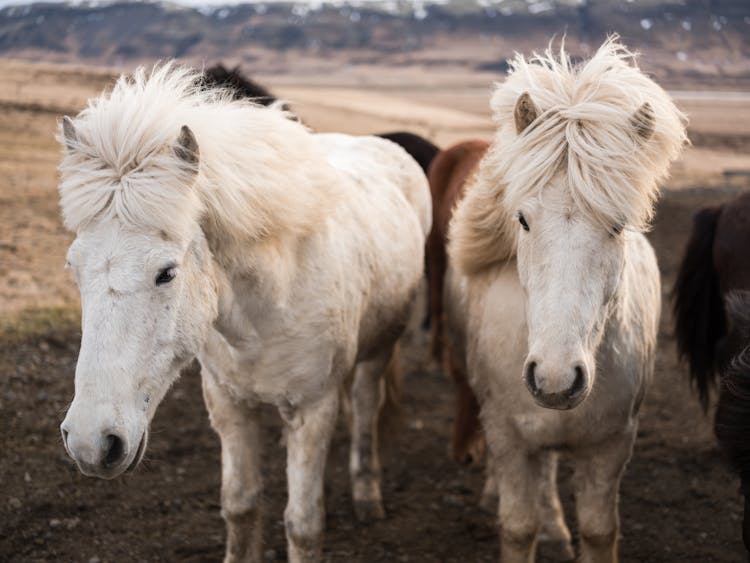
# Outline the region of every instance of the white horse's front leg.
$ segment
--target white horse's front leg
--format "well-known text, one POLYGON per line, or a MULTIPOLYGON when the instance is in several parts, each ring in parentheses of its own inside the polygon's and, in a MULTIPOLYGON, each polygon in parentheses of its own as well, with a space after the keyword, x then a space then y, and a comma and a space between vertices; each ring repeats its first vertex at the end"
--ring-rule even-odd
POLYGON ((572 546, 570 533, 565 523, 563 512, 559 497, 557 483, 558 453, 550 451, 541 454, 541 485, 539 493, 539 499, 541 527, 539 537, 539 553, 545 557, 558 561, 572 561, 575 556, 572 546))
POLYGON ((260 422, 258 409, 237 401, 220 386, 213 375, 203 366, 203 391, 212 426, 219 435, 221 441, 222 461, 222 484, 221 495, 222 515, 227 525, 227 542, 225 563, 262 562, 262 518, 260 502, 262 494, 260 422))
POLYGON ((386 370, 397 369, 397 353, 389 350, 379 357, 369 361, 359 363, 356 367, 351 392, 352 412, 350 460, 350 473, 355 514, 360 521, 385 518, 381 497, 378 423, 380 411, 384 400, 384 375, 386 370))
POLYGON ((499 510, 501 553, 501 563, 532 563, 535 557, 537 536, 540 526, 538 496, 541 474, 541 464, 538 456, 532 456, 516 444, 507 448, 502 457, 495 460, 496 479, 499 485, 499 510))
POLYGON ((636 433, 636 423, 623 434, 612 437, 609 441, 583 451, 576 451, 574 483, 576 498, 576 506, 581 539, 581 563, 608 563, 617 561, 617 546, 619 531, 619 522, 617 499, 620 481, 626 464, 630 458, 636 433))
POLYGON ((285 512, 285 521, 288 550, 288 559, 291 563, 316 562, 321 559, 325 517, 324 492, 324 473, 329 443, 334 430, 338 412, 338 390, 334 389, 317 402, 298 410, 288 419, 287 453, 288 503, 285 512))

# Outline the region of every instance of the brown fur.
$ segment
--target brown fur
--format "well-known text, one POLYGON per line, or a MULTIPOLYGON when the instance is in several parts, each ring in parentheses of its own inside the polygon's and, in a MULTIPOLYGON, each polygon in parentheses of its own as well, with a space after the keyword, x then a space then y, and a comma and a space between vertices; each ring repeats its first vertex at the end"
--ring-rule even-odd
MULTIPOLYGON (((428 174, 433 204, 433 221, 427 244, 427 255, 430 266, 429 287, 429 303, 431 322, 431 352, 434 359, 442 365, 445 351, 443 307, 443 291, 447 262, 446 246, 448 229, 455 205, 463 193, 465 187, 475 175, 479 164, 489 147, 489 143, 481 140, 463 141, 439 153, 432 162, 428 174)), ((452 453, 455 459, 462 462, 477 461, 484 449, 484 439, 479 418, 479 405, 467 381, 466 374, 456 369, 448 359, 447 364, 452 375, 456 389, 456 408, 453 432, 452 453)))
POLYGON ((388 364, 383 378, 384 386, 383 402, 378 419, 378 429, 381 447, 389 445, 388 437, 397 431, 401 420, 401 406, 400 402, 402 382, 400 364, 400 344, 397 343, 394 347, 392 356, 388 364))
POLYGON ((724 303, 725 296, 734 290, 750 290, 750 268, 743 256, 750 238, 750 193, 745 193, 719 207, 703 208, 696 214, 693 227, 673 290, 675 333, 679 356, 687 360, 690 370, 690 376, 698 392, 702 405, 707 408, 711 389, 718 371, 723 369, 731 356, 727 344, 733 337, 734 328, 727 318, 724 303))

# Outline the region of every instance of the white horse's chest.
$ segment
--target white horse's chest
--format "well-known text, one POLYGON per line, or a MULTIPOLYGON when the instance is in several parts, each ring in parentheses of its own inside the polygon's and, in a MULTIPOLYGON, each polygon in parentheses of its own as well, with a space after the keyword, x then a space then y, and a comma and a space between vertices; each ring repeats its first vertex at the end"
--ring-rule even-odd
POLYGON ((582 445, 600 443, 608 438, 614 433, 618 433, 635 423, 634 403, 644 382, 635 374, 621 371, 610 374, 601 373, 590 395, 582 405, 572 410, 559 411, 542 408, 530 401, 522 407, 509 416, 510 426, 534 449, 550 448, 563 450, 576 448, 582 445))
POLYGON ((280 407, 298 405, 308 400, 319 398, 335 384, 334 369, 340 352, 327 330, 303 330, 292 318, 286 319, 278 315, 274 315, 260 325, 244 322, 241 338, 233 337, 233 331, 220 327, 212 330, 200 359, 212 372, 218 375, 220 383, 231 391, 235 397, 249 402, 275 404, 280 407))

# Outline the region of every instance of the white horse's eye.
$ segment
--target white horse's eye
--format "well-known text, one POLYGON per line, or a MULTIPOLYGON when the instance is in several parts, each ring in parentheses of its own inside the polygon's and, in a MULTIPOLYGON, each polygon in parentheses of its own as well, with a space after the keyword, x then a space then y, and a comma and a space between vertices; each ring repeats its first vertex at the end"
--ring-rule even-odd
POLYGON ((518 219, 521 225, 525 231, 529 231, 529 226, 525 219, 524 215, 519 211, 518 214, 518 219))
POLYGON ((176 274, 176 267, 172 266, 161 270, 155 281, 155 285, 161 285, 166 284, 170 282, 175 278, 176 274))
POLYGON ((610 232, 611 237, 612 236, 617 236, 621 234, 625 226, 621 225, 616 225, 614 226, 613 226, 610 232))

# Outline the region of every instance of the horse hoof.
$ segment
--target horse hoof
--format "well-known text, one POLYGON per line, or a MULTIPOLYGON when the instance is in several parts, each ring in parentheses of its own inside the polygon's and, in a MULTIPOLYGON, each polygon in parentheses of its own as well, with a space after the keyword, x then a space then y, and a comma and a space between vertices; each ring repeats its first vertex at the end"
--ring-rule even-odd
POLYGON ((385 512, 381 500, 355 500, 354 503, 355 514, 359 522, 368 522, 385 519, 385 512))
POLYGON ((499 496, 492 494, 483 494, 480 499, 479 506, 482 510, 492 515, 496 515, 498 510, 499 496))
POLYGON ((564 562, 575 561, 575 555, 570 541, 564 540, 540 540, 538 547, 538 554, 543 558, 555 561, 564 562))

